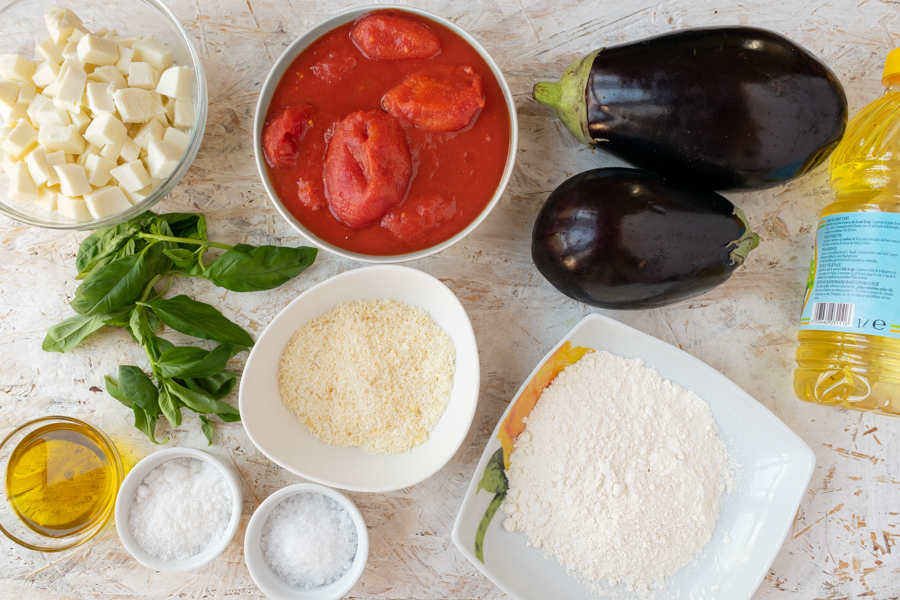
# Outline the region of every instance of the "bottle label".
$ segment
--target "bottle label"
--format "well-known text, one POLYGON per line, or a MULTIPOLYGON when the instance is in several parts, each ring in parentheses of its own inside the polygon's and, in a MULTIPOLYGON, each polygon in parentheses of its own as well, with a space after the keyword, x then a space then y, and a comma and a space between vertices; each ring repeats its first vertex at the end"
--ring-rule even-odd
POLYGON ((814 253, 800 323, 800 330, 818 330, 854 333, 900 338, 900 218, 900 213, 867 212, 829 214, 819 220, 814 253))

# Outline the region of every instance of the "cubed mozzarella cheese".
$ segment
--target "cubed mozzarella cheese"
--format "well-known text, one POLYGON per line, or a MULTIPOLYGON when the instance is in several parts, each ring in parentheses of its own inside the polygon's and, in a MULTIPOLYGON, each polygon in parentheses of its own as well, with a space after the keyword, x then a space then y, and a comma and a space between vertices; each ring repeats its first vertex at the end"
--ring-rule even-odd
POLYGON ((84 200, 90 213, 95 219, 100 219, 118 213, 131 207, 131 204, 121 189, 115 186, 107 186, 84 195, 84 200))
POLYGON ((187 149, 190 142, 190 136, 186 133, 174 127, 170 127, 165 130, 163 137, 163 140, 175 146, 182 155, 184 154, 187 149))
POLYGON ((88 181, 86 171, 84 167, 79 164, 67 164, 53 167, 57 174, 62 194, 73 197, 78 197, 91 192, 92 188, 88 181))
POLYGON ((117 143, 105 145, 99 154, 103 157, 113 161, 117 161, 120 155, 126 139, 128 139, 127 136, 117 143))
POLYGON ((148 90, 129 88, 116 90, 113 94, 114 101, 117 109, 124 123, 144 123, 156 116, 165 114, 165 108, 155 100, 148 90))
POLYGON ((14 162, 8 173, 10 180, 9 190, 8 194, 11 199, 23 202, 32 202, 38 198, 38 189, 31 177, 27 166, 24 161, 14 162))
POLYGON ((35 85, 43 88, 53 83, 57 79, 60 69, 60 65, 57 63, 49 61, 45 61, 38 65, 33 75, 33 81, 35 85))
POLYGON ((62 151, 68 154, 80 154, 84 151, 85 145, 85 139, 77 131, 74 125, 65 126, 45 125, 40 128, 38 135, 38 142, 50 152, 58 151, 62 151))
POLYGON ((77 52, 79 60, 83 63, 92 64, 98 66, 114 65, 119 57, 118 44, 113 41, 89 34, 84 36, 78 41, 77 52))
POLYGON ((137 160, 139 157, 141 149, 139 145, 130 137, 126 137, 120 153, 120 158, 125 162, 129 162, 137 160))
POLYGON ((173 173, 177 166, 183 154, 175 145, 165 141, 151 140, 147 149, 147 159, 148 169, 152 177, 158 179, 164 179, 173 173))
POLYGON ((53 167, 66 164, 67 162, 66 153, 63 151, 58 151, 54 152, 46 152, 46 160, 49 168, 48 179, 46 183, 49 186, 59 185, 59 180, 56 171, 53 167))
POLYGON ((90 82, 86 84, 87 104, 94 116, 114 113, 116 109, 112 93, 115 88, 113 84, 107 83, 90 82))
POLYGON ((72 123, 75 127, 79 134, 83 135, 92 121, 83 109, 82 109, 77 112, 70 112, 69 115, 72 123))
POLYGON ((150 90, 155 90, 158 82, 158 71, 149 64, 145 62, 132 62, 129 67, 127 80, 129 87, 150 90))
POLYGON ((116 167, 116 162, 104 158, 98 154, 86 154, 84 166, 88 177, 88 181, 92 186, 99 187, 106 186, 111 177, 110 171, 116 167))
POLYGON ((154 36, 150 35, 131 45, 135 53, 134 60, 148 63, 158 71, 163 71, 169 68, 172 62, 173 51, 154 36))
POLYGON ((116 117, 110 114, 105 114, 95 118, 88 127, 84 135, 87 140, 93 144, 98 146, 102 146, 122 143, 127 135, 127 129, 116 117))
POLYGON ((36 64, 17 54, 2 54, 0 57, 0 76, 10 80, 22 83, 31 83, 36 64))
POLYGON ((109 39, 111 39, 120 45, 128 48, 132 48, 133 44, 140 41, 143 37, 139 35, 127 34, 123 35, 109 36, 109 39))
POLYGON ((69 196, 64 193, 57 194, 57 212, 61 215, 76 221, 84 221, 92 218, 84 200, 81 198, 74 198, 69 196))
POLYGON ((17 103, 19 94, 23 85, 21 82, 7 81, 0 81, 0 115, 2 115, 4 120, 8 117, 13 108, 17 103))
POLYGON ((148 145, 151 140, 162 140, 164 135, 164 128, 154 119, 144 124, 138 132, 133 138, 140 148, 147 149, 148 145))
POLYGON ((127 75, 134 56, 134 51, 132 48, 121 45, 119 45, 119 58, 115 64, 116 69, 123 75, 127 75))
POLYGON ((164 72, 160 77, 156 91, 166 97, 189 101, 192 99, 193 71, 190 67, 171 67, 164 72))
POLYGON ((38 197, 34 202, 35 205, 48 212, 53 212, 57 210, 57 192, 50 188, 45 186, 38 187, 39 194, 38 197))
POLYGON ((135 205, 138 204, 147 198, 154 191, 154 187, 151 183, 150 185, 135 191, 130 191, 123 189, 130 202, 135 205))
POLYGON ((62 51, 64 62, 69 61, 79 61, 78 54, 78 43, 75 39, 70 39, 65 46, 62 51))
POLYGON ((25 162, 29 170, 31 177, 35 184, 41 186, 48 182, 50 178, 50 167, 47 162, 46 151, 42 146, 38 146, 25 157, 25 162))
MULTIPOLYGON (((46 103, 42 101, 38 102, 42 105, 39 110, 33 111, 34 103, 29 107, 27 113, 31 120, 37 127, 42 128, 49 125, 66 126, 71 125, 71 120, 70 113, 64 109, 55 107, 52 100, 46 103)), ((39 94, 36 99, 44 97, 39 94)))
POLYGON ((189 128, 193 126, 195 121, 195 116, 193 102, 184 100, 175 100, 173 125, 180 128, 189 128))
POLYGON ((128 192, 135 192, 151 184, 151 177, 140 160, 135 160, 114 168, 111 170, 111 174, 118 182, 119 186, 128 192))
POLYGON ((113 83, 116 89, 120 89, 127 88, 127 84, 125 79, 122 74, 117 70, 115 66, 108 65, 106 66, 97 67, 91 75, 91 81, 105 83, 113 83))
POLYGON ((12 156, 18 159, 20 157, 38 141, 38 131, 31 126, 27 119, 21 119, 11 131, 0 147, 12 156))
POLYGON ((15 127, 20 120, 28 121, 27 111, 26 107, 20 104, 15 104, 10 111, 6 119, 5 124, 6 126, 15 127))
POLYGON ((23 105, 27 107, 29 105, 36 95, 37 91, 35 84, 31 83, 23 83, 18 95, 17 104, 23 105))
POLYGON ((49 37, 36 45, 35 52, 46 61, 55 63, 59 63, 63 62, 62 47, 53 41, 52 37, 49 37))
POLYGON ((83 24, 81 20, 75 13, 68 9, 56 6, 45 9, 45 23, 53 41, 58 44, 69 37, 73 32, 76 27, 81 27, 83 24))
POLYGON ((76 112, 80 109, 81 101, 85 90, 85 86, 87 79, 87 74, 82 69, 75 65, 73 65, 61 72, 62 79, 60 82, 60 86, 54 99, 54 105, 69 111, 76 112))

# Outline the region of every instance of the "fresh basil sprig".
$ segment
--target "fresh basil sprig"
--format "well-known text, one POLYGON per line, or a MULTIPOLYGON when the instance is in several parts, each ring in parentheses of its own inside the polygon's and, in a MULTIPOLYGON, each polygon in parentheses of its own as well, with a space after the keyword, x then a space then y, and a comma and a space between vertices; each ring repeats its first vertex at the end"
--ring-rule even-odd
POLYGON ((132 339, 144 348, 151 364, 151 376, 136 366, 120 365, 117 382, 106 376, 107 393, 134 412, 135 426, 156 444, 155 431, 156 421, 164 416, 173 428, 181 424, 183 407, 199 413, 203 433, 212 444, 213 428, 207 416, 216 414, 224 423, 240 420, 239 410, 221 400, 233 392, 238 375, 225 369, 228 360, 254 344, 249 334, 213 307, 183 295, 163 299, 174 277, 200 277, 231 291, 261 291, 276 288, 301 273, 315 261, 316 248, 237 245, 232 246, 208 240, 205 216, 186 213, 155 214, 148 211, 126 222, 92 232, 82 243, 76 257, 77 279, 82 280, 70 305, 78 313, 50 328, 41 347, 47 352, 67 352, 104 325, 124 327, 132 339), (156 334, 162 323, 179 332, 219 344, 211 350, 188 346, 178 347, 156 334), (207 264, 203 259, 210 248, 226 251, 207 264))

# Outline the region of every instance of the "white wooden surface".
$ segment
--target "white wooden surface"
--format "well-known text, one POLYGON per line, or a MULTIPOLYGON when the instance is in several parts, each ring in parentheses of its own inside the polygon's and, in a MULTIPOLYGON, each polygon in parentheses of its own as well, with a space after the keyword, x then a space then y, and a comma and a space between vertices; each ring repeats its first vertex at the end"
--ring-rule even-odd
MULTIPOLYGON (((443 470, 422 484, 390 494, 352 494, 370 525, 371 553, 367 569, 350 598, 499 598, 505 596, 458 554, 450 539, 451 525, 485 441, 515 389, 545 351, 591 309, 562 296, 539 275, 529 259, 532 221, 549 191, 573 173, 615 162, 578 146, 547 110, 529 99, 533 82, 555 77, 568 62, 596 48, 690 26, 746 24, 780 30, 829 63, 846 86, 852 114, 881 93, 880 72, 887 51, 900 43, 900 3, 875 0, 764 0, 695 2, 542 0, 445 0, 410 2, 454 20, 474 34, 496 58, 514 91, 520 122, 520 145, 515 175, 500 205, 476 232, 450 250, 410 265, 439 277, 459 296, 472 319, 480 349, 482 387, 478 410, 464 446, 443 470)), ((821 169, 801 180, 771 190, 730 196, 744 209, 763 242, 728 283, 698 298, 658 310, 612 313, 613 317, 686 350, 727 375, 792 427, 816 452, 818 465, 791 532, 755 598, 835 599, 900 597, 900 468, 900 419, 844 411, 798 402, 791 390, 796 321, 813 242, 813 223, 829 196, 826 173, 821 169)), ((300 237, 284 222, 267 199, 252 162, 251 128, 257 94, 270 66, 285 46, 312 24, 352 4, 333 0, 168 0, 193 37, 202 58, 210 90, 210 112, 204 143, 189 174, 158 210, 203 212, 209 216, 213 238, 229 242, 300 244, 300 237)), ((101 390, 102 378, 122 362, 143 364, 143 355, 123 333, 102 332, 68 355, 42 353, 40 346, 46 327, 70 314, 67 302, 75 291, 74 254, 83 234, 52 232, 1 220, 0 231, 0 434, 37 415, 65 414, 86 419, 109 433, 132 462, 155 450, 132 426, 129 413, 101 390)), ((274 465, 254 449, 239 423, 217 426, 214 452, 240 471, 245 491, 244 524, 225 553, 209 566, 187 575, 155 574, 129 558, 111 526, 86 546, 56 555, 34 554, 0 538, 0 598, 259 598, 242 558, 242 535, 250 514, 267 495, 300 479, 274 465)), ((206 284, 179 282, 177 290, 211 302, 255 335, 299 292, 333 275, 361 265, 322 253, 313 268, 282 288, 266 293, 234 294, 206 284)), ((158 430, 174 445, 205 447, 197 419, 189 416, 177 431, 158 430)))

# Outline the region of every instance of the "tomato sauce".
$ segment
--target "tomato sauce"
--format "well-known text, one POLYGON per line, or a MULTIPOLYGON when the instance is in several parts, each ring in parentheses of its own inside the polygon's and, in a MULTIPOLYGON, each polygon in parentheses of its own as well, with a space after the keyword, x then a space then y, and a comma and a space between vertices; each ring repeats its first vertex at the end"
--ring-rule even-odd
POLYGON ((456 34, 434 21, 407 12, 377 11, 424 24, 440 38, 441 50, 431 58, 395 61, 376 61, 366 58, 349 37, 353 22, 341 26, 320 37, 295 59, 276 88, 266 116, 267 124, 290 106, 309 103, 315 110, 307 129, 295 145, 299 157, 294 166, 277 167, 267 164, 270 179, 283 204, 305 227, 323 240, 348 251, 373 255, 405 254, 435 246, 462 231, 483 211, 498 188, 506 164, 510 140, 509 115, 503 93, 492 71, 474 48, 456 34), (470 66, 483 79, 485 105, 465 128, 451 132, 427 132, 400 118, 412 160, 412 175, 405 200, 386 217, 360 228, 350 228, 336 219, 326 202, 323 169, 326 151, 336 124, 355 111, 383 110, 382 97, 411 74, 431 65, 470 66), (440 219, 436 219, 422 206, 438 196, 443 197, 440 219), (408 224, 441 224, 424 235, 409 231, 408 224), (404 206, 417 213, 413 219, 405 213, 404 206))

